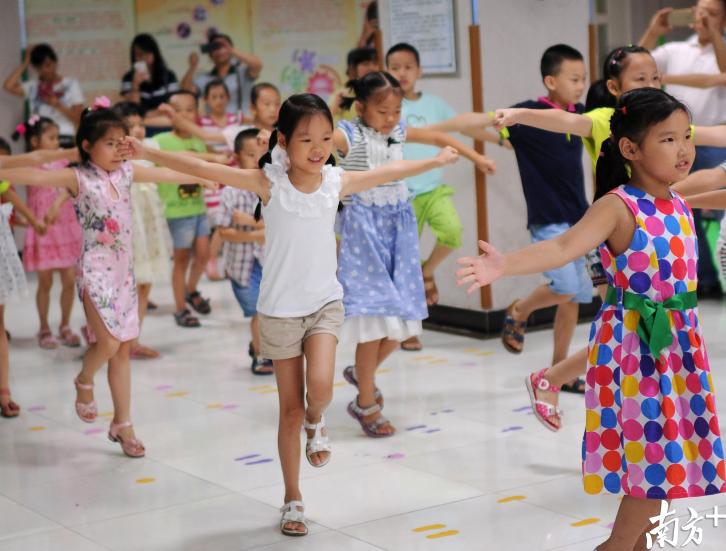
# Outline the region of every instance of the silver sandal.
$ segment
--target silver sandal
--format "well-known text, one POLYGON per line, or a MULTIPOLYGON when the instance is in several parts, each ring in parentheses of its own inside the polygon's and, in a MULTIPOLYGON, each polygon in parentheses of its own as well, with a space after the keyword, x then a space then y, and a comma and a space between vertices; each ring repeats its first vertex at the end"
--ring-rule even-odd
POLYGON ((326 428, 325 417, 321 416, 320 422, 316 424, 308 423, 306 418, 304 422, 304 428, 307 430, 315 430, 313 437, 308 437, 305 451, 307 459, 310 465, 316 468, 321 468, 328 464, 332 455, 332 451, 328 435, 322 435, 322 429, 326 428), (313 454, 327 452, 329 457, 321 463, 315 465, 311 458, 313 454))
POLYGON ((280 529, 282 534, 287 536, 296 537, 306 536, 308 533, 307 521, 304 514, 304 503, 301 501, 289 501, 279 510, 282 514, 280 522, 280 529), (293 530, 284 526, 291 522, 298 523, 303 525, 305 529, 304 532, 293 530))
POLYGON ((381 407, 378 403, 366 408, 362 408, 358 403, 358 397, 348 404, 347 410, 350 416, 357 420, 366 435, 372 438, 386 438, 395 435, 395 427, 393 432, 387 434, 380 433, 378 429, 382 426, 391 423, 388 419, 381 414, 376 420, 367 422, 363 418, 372 415, 381 411, 381 407))

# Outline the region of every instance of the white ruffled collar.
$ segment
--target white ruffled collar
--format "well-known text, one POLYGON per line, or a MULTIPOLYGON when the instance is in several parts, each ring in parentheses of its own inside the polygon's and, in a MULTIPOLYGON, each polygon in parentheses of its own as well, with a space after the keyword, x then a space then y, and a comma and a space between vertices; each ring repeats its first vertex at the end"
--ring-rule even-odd
POLYGON ((310 193, 306 193, 299 190, 293 185, 288 176, 289 160, 285 151, 277 145, 271 153, 272 162, 264 165, 263 170, 271 185, 271 200, 277 196, 283 209, 291 213, 296 214, 303 218, 314 218, 321 217, 326 211, 333 207, 337 208, 341 185, 340 181, 341 170, 329 165, 325 165, 322 170, 321 184, 316 190, 310 193))

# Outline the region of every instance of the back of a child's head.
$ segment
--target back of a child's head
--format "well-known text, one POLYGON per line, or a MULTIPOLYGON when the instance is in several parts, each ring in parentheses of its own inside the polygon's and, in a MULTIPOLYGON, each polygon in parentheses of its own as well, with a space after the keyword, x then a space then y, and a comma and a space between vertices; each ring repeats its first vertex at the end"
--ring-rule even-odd
POLYGON ((247 141, 252 140, 256 141, 260 131, 258 128, 247 128, 247 129, 240 131, 235 138, 234 143, 234 154, 239 155, 247 141))
MULTIPOLYGON (((278 141, 278 134, 282 134, 288 144, 298 127, 303 121, 315 116, 323 116, 329 124, 332 132, 334 125, 333 116, 326 102, 319 96, 309 93, 291 95, 282 105, 280 109, 277 123, 270 139, 268 152, 262 156, 259 162, 259 168, 272 162, 271 153, 278 141)), ((326 164, 336 164, 333 154, 326 160, 326 164)))
POLYGON ((655 125, 665 120, 677 111, 682 111, 690 116, 688 109, 683 103, 660 89, 647 87, 628 91, 621 96, 610 121, 611 135, 602 145, 601 153, 596 166, 596 186, 595 199, 597 200, 613 189, 628 182, 630 178, 626 162, 620 150, 620 139, 625 138, 638 145, 642 144, 650 129, 655 125))
POLYGON ((268 82, 261 82, 254 85, 251 90, 250 95, 251 103, 254 107, 260 99, 262 95, 263 91, 268 90, 273 92, 279 99, 280 95, 279 89, 273 84, 268 82))
POLYGON ((56 123, 50 118, 37 115, 33 115, 24 122, 16 126, 15 132, 11 135, 15 142, 22 137, 24 140, 26 151, 31 151, 39 149, 56 149, 59 147, 58 140, 58 133, 59 129, 56 123), (50 139, 44 141, 43 137, 47 134, 50 139))
POLYGON ((2 137, 0 137, 0 154, 5 155, 11 155, 12 152, 11 147, 8 141, 2 137))
POLYGON ((604 61, 602 71, 602 78, 592 83, 588 91, 585 110, 589 111, 593 109, 604 107, 615 107, 617 103, 617 99, 609 90, 607 86, 607 81, 613 79, 618 81, 623 73, 627 68, 630 56, 636 54, 650 54, 649 50, 640 46, 630 45, 614 49, 607 55, 604 61))
POLYGON ((115 128, 121 129, 124 134, 128 134, 128 128, 123 118, 113 109, 102 107, 90 107, 83 111, 75 140, 82 163, 85 164, 92 160, 86 148, 90 148, 97 142, 106 136, 109 131, 115 128))
POLYGON ((565 44, 556 44, 546 49, 542 56, 540 64, 541 77, 543 79, 548 76, 558 76, 562 65, 565 60, 576 61, 585 61, 582 55, 577 49, 565 44))
POLYGON ((48 43, 42 43, 34 46, 31 52, 30 58, 30 62, 33 67, 38 68, 47 60, 57 62, 58 60, 55 50, 48 43))
POLYGON ((376 71, 366 75, 362 78, 349 81, 347 85, 353 92, 353 96, 344 98, 341 102, 342 108, 349 109, 356 100, 364 105, 372 101, 382 101, 392 93, 397 95, 403 98, 403 91, 400 84, 397 79, 387 72, 380 71, 376 71))
POLYGON ((415 60, 416 66, 420 67, 420 55, 418 50, 411 44, 402 42, 394 45, 387 51, 385 60, 386 62, 386 66, 389 67, 390 65, 390 60, 391 56, 397 53, 402 52, 409 53, 415 60))

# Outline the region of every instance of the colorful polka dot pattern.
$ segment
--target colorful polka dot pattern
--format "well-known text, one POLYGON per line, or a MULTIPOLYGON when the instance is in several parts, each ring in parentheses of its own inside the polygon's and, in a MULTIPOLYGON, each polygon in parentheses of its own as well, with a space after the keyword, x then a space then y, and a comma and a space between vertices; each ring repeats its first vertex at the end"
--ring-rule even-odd
MULTIPOLYGON (((709 365, 696 309, 669 312, 674 343, 655 359, 637 334, 638 312, 624 310, 621 306, 603 305, 591 328, 586 396, 586 426, 582 449, 584 486, 587 493, 624 493, 638 498, 671 499, 700 496, 726 492, 726 470, 709 365)), ((614 256, 605 245, 601 246, 602 262, 612 286, 662 302, 675 294, 696 289, 697 244, 690 208, 674 193, 671 200, 657 199, 635 188, 624 186, 613 192, 623 200, 635 216, 636 229, 630 248, 621 255, 614 256)))

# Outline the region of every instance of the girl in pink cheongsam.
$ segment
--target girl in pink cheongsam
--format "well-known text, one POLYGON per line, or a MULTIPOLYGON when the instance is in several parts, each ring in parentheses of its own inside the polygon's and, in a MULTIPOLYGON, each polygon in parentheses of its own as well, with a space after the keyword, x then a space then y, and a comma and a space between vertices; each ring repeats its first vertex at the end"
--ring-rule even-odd
POLYGON ((110 388, 114 406, 114 415, 108 434, 110 440, 120 443, 123 451, 128 457, 142 457, 146 453, 142 442, 136 438, 130 416, 131 387, 129 354, 131 342, 139 335, 139 325, 136 286, 132 266, 130 187, 133 182, 168 181, 183 183, 199 183, 199 179, 167 169, 135 166, 121 157, 118 147, 127 133, 124 121, 109 109, 108 99, 102 98, 83 113, 76 141, 82 159, 79 167, 45 171, 33 169, 14 169, 0 170, 0 179, 28 185, 64 188, 74 200, 77 216, 83 232, 83 245, 77 272, 77 286, 89 326, 97 338, 84 355, 82 369, 74 381, 77 390, 76 413, 83 422, 93 423, 99 414, 93 393, 94 374, 108 362, 110 388))
MULTIPOLYGON (((623 496, 611 535, 597 551, 630 551, 651 545, 658 531, 649 521, 667 510, 667 501, 726 493, 726 470, 711 372, 698 314, 696 294, 698 250, 691 210, 686 200, 669 187, 687 176, 696 155, 687 107, 660 89, 644 88, 623 94, 610 122, 611 137, 605 142, 596 170, 596 201, 580 222, 562 236, 504 255, 482 241, 483 256, 460 259, 459 284, 472 282, 470 292, 503 276, 538 272, 560 266, 599 245, 608 280, 608 291, 591 328, 585 399, 585 431, 582 444, 582 470, 584 491, 592 495, 604 493, 623 496)), ((723 192, 720 196, 707 195, 690 198, 694 206, 723 207, 723 192)), ((529 389, 549 387, 528 379, 529 389)))

